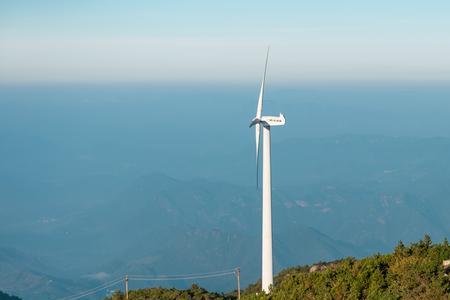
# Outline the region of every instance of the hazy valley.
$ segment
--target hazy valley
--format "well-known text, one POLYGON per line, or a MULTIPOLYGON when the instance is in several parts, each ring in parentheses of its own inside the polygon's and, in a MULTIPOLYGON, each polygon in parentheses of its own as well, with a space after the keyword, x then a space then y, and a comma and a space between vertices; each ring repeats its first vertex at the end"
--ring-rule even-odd
MULTIPOLYGON (((252 99, 248 90, 187 90, 189 101, 174 100, 178 105, 171 111, 166 99, 177 99, 182 90, 166 92, 162 89, 128 89, 74 88, 57 90, 31 87, 28 92, 3 89, 0 105, 0 289, 30 299, 49 299, 64 296, 126 274, 176 274, 204 272, 241 267, 243 285, 257 281, 260 270, 260 191, 256 189, 252 131, 247 131, 252 99), (233 99, 226 108, 207 100, 218 95, 233 99), (230 116, 239 121, 229 125, 224 120, 230 116), (39 105, 27 97, 42 98, 39 105), (190 125, 180 131, 179 123, 190 125)), ((444 89, 425 110, 417 104, 425 93, 422 89, 404 91, 391 116, 382 120, 376 117, 394 106, 389 100, 399 95, 398 91, 383 90, 377 93, 390 97, 376 105, 369 101, 364 105, 357 99, 373 92, 370 88, 356 92, 337 89, 343 108, 334 118, 325 111, 323 102, 337 106, 330 97, 331 92, 312 89, 301 92, 268 94, 268 109, 278 111, 270 102, 271 97, 282 98, 294 118, 273 142, 274 228, 275 269, 351 256, 360 257, 377 252, 390 251, 401 238, 404 242, 417 241, 427 232, 437 242, 449 235, 445 212, 449 210, 450 139, 445 133, 450 127, 442 113, 450 107, 441 105, 450 92, 444 89), (412 135, 410 123, 421 122, 428 124, 412 135), (404 105, 412 94, 416 99, 406 109, 404 105), (395 123, 403 113, 403 124, 395 123), (312 126, 307 137, 305 126, 312 126)), ((234 278, 201 280, 201 286, 220 291, 232 290, 235 284, 234 278)), ((192 282, 158 283, 188 288, 192 282)))

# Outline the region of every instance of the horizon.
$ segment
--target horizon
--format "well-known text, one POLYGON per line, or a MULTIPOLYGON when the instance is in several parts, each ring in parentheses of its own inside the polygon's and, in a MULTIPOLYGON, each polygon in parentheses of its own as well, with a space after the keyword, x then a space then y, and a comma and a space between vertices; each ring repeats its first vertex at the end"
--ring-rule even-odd
POLYGON ((449 2, 436 0, 431 3, 383 1, 375 3, 363 3, 353 0, 342 3, 326 2, 317 3, 289 1, 275 4, 254 1, 246 2, 211 3, 204 1, 177 3, 135 1, 125 4, 120 1, 98 0, 72 3, 52 1, 0 3, 0 84, 31 83, 105 83, 128 82, 173 83, 251 83, 261 78, 266 46, 271 45, 268 82, 291 84, 359 81, 366 82, 450 82, 450 39, 450 21, 445 14, 450 8, 449 2))

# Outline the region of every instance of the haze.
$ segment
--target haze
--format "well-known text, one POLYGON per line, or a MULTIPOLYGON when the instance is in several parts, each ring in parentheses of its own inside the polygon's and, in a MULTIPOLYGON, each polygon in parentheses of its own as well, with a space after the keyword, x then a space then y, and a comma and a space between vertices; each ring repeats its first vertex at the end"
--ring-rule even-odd
POLYGON ((248 83, 260 76, 265 47, 272 44, 272 58, 269 71, 270 82, 282 84, 305 82, 378 81, 386 82, 399 81, 450 81, 450 20, 447 13, 450 9, 449 1, 353 1, 220 1, 169 1, 98 1, 1 1, 0 6, 0 84, 78 82, 88 83, 127 82, 177 83, 248 83))

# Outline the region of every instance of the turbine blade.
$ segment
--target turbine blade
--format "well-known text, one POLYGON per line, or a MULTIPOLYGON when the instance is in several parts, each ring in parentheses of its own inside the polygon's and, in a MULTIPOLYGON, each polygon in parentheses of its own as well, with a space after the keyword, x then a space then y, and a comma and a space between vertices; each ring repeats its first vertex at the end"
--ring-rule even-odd
POLYGON ((268 47, 266 56, 265 67, 263 77, 261 84, 260 91, 257 108, 256 117, 256 118, 260 119, 261 117, 263 105, 264 87, 266 75, 267 68, 268 62, 269 53, 270 47, 268 47))
MULTIPOLYGON (((256 115, 255 120, 257 120, 261 119, 263 105, 264 89, 266 75, 268 62, 269 53, 270 47, 268 47, 267 51, 264 71, 260 89, 260 92, 257 107, 256 115)), ((255 125, 255 129, 256 149, 256 186, 258 189, 259 183, 259 147, 260 143, 261 127, 260 123, 252 122, 253 123, 249 126, 255 125)))

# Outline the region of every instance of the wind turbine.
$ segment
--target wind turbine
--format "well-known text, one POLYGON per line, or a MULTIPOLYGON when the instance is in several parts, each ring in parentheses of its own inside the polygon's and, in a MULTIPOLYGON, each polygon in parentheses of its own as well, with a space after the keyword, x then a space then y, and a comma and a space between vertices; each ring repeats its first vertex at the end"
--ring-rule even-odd
POLYGON ((270 136, 271 126, 281 126, 285 125, 285 119, 282 113, 278 116, 262 116, 264 88, 269 52, 269 48, 267 52, 264 73, 261 85, 256 114, 255 118, 251 122, 250 127, 255 126, 256 148, 256 171, 257 175, 256 179, 258 184, 259 146, 260 142, 261 128, 262 125, 263 137, 263 172, 262 195, 262 291, 269 293, 269 288, 273 283, 272 240, 272 219, 271 182, 271 155, 270 136))

